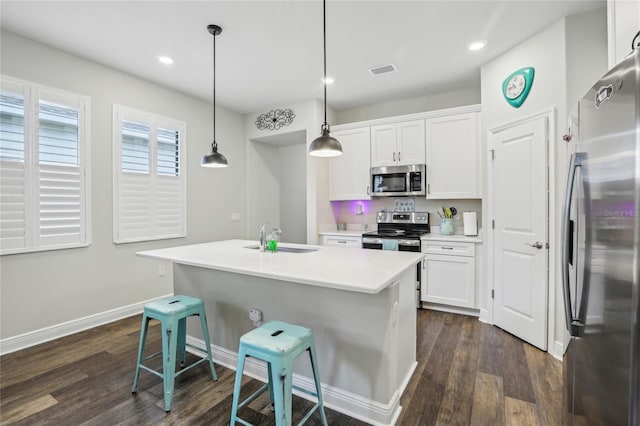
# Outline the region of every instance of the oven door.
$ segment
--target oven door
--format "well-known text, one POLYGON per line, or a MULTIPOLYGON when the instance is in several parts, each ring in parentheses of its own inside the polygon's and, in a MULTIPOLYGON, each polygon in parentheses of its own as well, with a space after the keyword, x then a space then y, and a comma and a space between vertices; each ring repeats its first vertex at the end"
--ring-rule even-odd
MULTIPOLYGON (((385 244, 385 241, 398 241, 397 249, 398 251, 421 252, 421 241, 418 239, 392 239, 388 238, 366 237, 363 236, 362 241, 362 249, 371 249, 382 250, 385 244)), ((421 269, 422 262, 416 265, 416 307, 421 308, 421 279, 422 267, 421 269)))

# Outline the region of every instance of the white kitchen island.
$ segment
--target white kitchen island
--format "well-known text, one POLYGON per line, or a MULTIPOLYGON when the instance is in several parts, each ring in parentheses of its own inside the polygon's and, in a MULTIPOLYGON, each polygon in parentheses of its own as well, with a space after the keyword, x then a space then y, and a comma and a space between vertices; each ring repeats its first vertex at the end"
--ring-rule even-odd
MULTIPOLYGON (((424 254, 293 244, 280 244, 285 247, 318 249, 307 253, 261 252, 254 248, 258 242, 246 240, 230 240, 140 252, 137 255, 173 262, 174 293, 199 297, 205 301, 215 362, 235 369, 240 336, 255 327, 247 314, 251 308, 262 310, 264 321, 281 320, 311 328, 314 332, 324 399, 328 407, 374 424, 393 424, 400 411, 400 396, 416 367, 416 265, 421 262, 424 254)), ((307 356, 297 358, 293 383, 311 390, 313 385, 307 356)), ((248 359, 244 372, 266 380, 266 367, 257 360, 248 359)), ((187 329, 191 343, 203 345, 200 333, 195 323, 187 329)))

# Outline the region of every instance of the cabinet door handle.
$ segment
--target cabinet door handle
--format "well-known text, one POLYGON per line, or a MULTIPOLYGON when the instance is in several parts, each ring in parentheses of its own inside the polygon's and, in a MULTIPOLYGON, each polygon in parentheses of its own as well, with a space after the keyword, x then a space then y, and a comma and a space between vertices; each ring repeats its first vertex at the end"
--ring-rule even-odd
POLYGON ((367 186, 367 195, 370 195, 370 186, 367 186))
POLYGON ((425 264, 426 262, 424 258, 422 261, 422 269, 425 269, 425 264))
POLYGON ((402 153, 398 152, 398 161, 401 161, 401 154, 402 153))
POLYGON ((447 250, 451 250, 455 249, 453 247, 441 246, 442 249, 447 250))
POLYGON ((393 156, 393 160, 395 163, 396 159, 396 154, 394 151, 393 156))
POLYGON ((348 242, 345 240, 338 240, 337 242, 341 244, 345 244, 348 242))
POLYGON ((427 184, 427 193, 430 194, 430 184, 427 184))

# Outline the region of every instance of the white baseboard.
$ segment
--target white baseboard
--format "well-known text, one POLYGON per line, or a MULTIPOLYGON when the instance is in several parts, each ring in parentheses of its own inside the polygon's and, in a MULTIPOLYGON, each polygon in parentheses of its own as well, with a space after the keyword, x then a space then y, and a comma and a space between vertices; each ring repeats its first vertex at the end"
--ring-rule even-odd
POLYGON ((548 352, 555 358, 561 361, 563 360, 564 352, 564 346, 562 341, 554 341, 553 347, 549 348, 548 352))
MULTIPOLYGON (((395 392, 387 404, 383 404, 326 384, 322 384, 322 390, 323 402, 326 407, 375 426, 387 426, 394 425, 401 412, 400 396, 408 384, 417 365, 416 361, 403 381, 400 388, 395 392)), ((237 353, 212 344, 211 346, 214 362, 235 371, 237 362, 237 353)), ((265 363, 254 358, 246 358, 243 374, 266 383, 267 377, 267 367, 265 363)), ((312 379, 293 373, 293 384, 308 391, 315 392, 315 386, 312 379)), ((187 341, 193 348, 187 347, 189 351, 204 358, 204 341, 188 335, 187 341)), ((294 394, 303 398, 314 401, 313 397, 305 393, 294 390, 294 394)))
POLYGON ((445 305, 438 304, 427 302, 421 302, 422 308, 451 313, 479 317, 480 311, 477 309, 467 308, 445 305))
POLYGON ((42 343, 89 329, 143 312, 144 305, 152 301, 171 295, 171 294, 151 299, 81 318, 47 327, 15 336, 0 340, 0 355, 6 354, 30 347, 42 343))

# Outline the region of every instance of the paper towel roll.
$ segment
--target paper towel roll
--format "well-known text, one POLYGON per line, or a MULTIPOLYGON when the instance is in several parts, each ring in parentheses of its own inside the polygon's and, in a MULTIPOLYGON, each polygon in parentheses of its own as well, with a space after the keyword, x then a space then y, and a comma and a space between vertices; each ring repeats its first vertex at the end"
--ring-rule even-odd
POLYGON ((464 236, 477 236, 478 234, 477 223, 477 219, 476 212, 463 212, 463 220, 464 236))

